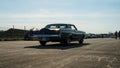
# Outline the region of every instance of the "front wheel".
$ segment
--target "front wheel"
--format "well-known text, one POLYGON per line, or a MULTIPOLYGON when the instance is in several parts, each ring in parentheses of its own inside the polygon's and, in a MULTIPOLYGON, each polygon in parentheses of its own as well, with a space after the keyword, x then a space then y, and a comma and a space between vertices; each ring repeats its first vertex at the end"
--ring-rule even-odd
POLYGON ((47 42, 45 41, 39 41, 39 43, 43 46, 45 46, 47 42))
POLYGON ((79 42, 79 44, 83 44, 84 39, 80 39, 79 42))

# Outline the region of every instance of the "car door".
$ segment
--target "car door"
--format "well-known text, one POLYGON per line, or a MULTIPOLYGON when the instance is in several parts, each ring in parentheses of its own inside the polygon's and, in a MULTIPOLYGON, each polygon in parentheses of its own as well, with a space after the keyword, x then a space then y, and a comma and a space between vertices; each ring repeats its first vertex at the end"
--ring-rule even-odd
POLYGON ((80 35, 77 29, 74 25, 69 26, 71 27, 72 39, 73 40, 78 40, 80 37, 80 35))

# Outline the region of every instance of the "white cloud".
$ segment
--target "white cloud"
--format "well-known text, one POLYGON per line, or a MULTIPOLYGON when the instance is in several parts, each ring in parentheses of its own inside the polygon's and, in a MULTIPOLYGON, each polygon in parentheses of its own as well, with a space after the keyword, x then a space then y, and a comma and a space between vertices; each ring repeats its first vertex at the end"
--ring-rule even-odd
POLYGON ((28 13, 30 14, 26 13, 28 14, 11 14, 5 15, 7 14, 1 14, 0 18, 55 18, 64 17, 68 17, 70 15, 63 14, 57 13, 59 14, 50 14, 46 13, 48 14, 41 13, 43 14, 39 13, 28 13))
POLYGON ((28 18, 28 19, 35 18, 40 18, 38 19, 43 18, 95 18, 108 17, 120 17, 120 14, 116 13, 98 13, 100 12, 92 13, 79 13, 75 14, 67 13, 54 13, 47 12, 43 13, 28 13, 24 14, 26 13, 21 14, 23 13, 18 14, 20 13, 16 14, 0 14, 0 18, 3 19, 3 18, 6 19, 4 18, 8 19, 6 18, 19 19, 17 18, 21 19, 28 18))

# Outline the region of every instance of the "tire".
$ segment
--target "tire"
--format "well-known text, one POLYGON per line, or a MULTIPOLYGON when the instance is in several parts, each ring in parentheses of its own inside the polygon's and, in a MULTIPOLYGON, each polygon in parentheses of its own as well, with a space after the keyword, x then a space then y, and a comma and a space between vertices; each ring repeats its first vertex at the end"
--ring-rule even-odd
POLYGON ((84 34, 80 40, 79 39, 79 44, 83 44, 85 36, 84 34))
POLYGON ((60 41, 60 45, 61 43, 63 46, 64 42, 65 41, 60 41))
POLYGON ((45 41, 39 41, 39 43, 43 46, 45 46, 47 42, 45 41))
POLYGON ((71 40, 70 38, 69 38, 65 40, 64 43, 66 45, 70 45, 71 43, 70 44, 71 40))
POLYGON ((83 44, 84 39, 83 38, 79 40, 79 44, 83 44))

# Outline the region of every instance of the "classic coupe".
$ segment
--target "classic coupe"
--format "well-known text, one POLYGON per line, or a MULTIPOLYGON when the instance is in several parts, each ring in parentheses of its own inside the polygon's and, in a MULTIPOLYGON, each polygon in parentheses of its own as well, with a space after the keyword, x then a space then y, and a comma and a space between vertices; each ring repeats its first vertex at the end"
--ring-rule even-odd
POLYGON ((44 46, 44 44, 45 46, 47 42, 60 42, 62 44, 66 45, 70 45, 71 43, 71 41, 78 41, 80 45, 81 44, 82 44, 84 40, 85 34, 86 33, 82 31, 78 31, 76 27, 74 26, 76 25, 70 24, 49 24, 40 30, 36 32, 33 32, 32 37, 40 39, 39 40, 40 44, 44 46))

